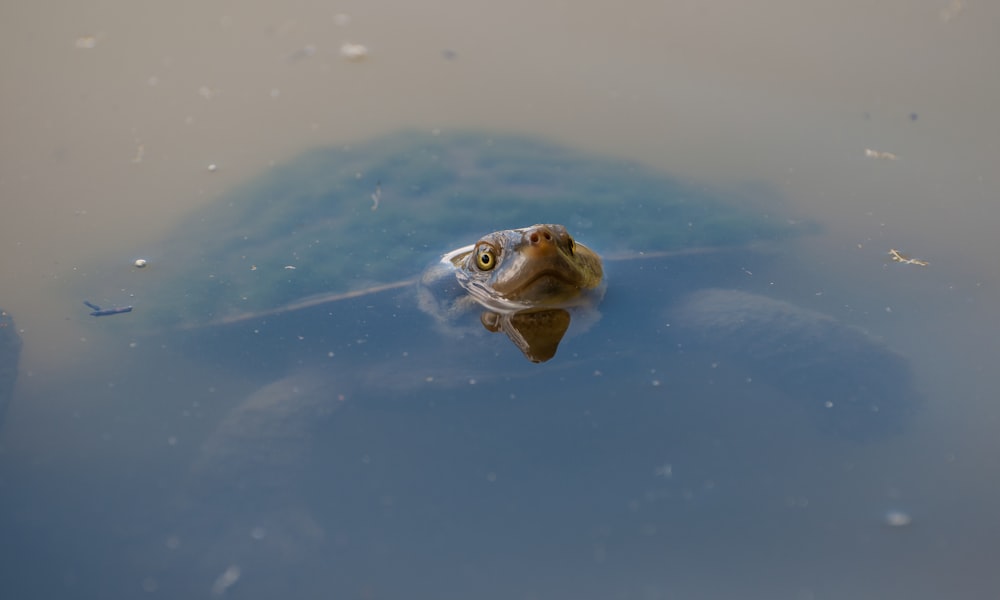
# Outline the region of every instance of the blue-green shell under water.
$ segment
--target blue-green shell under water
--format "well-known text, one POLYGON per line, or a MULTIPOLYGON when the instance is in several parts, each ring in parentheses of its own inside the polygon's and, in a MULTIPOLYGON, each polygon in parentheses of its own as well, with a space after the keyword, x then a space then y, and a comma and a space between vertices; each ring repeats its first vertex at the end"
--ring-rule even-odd
POLYGON ((159 250, 158 260, 172 275, 150 283, 145 296, 157 298, 135 316, 157 326, 208 323, 240 313, 265 311, 310 295, 360 289, 370 285, 413 278, 443 252, 470 243, 487 232, 545 222, 564 224, 576 237, 603 253, 657 251, 706 246, 737 246, 758 240, 774 240, 804 231, 776 213, 781 204, 761 188, 747 187, 734 198, 725 198, 702 187, 683 183, 634 162, 596 157, 531 138, 472 133, 440 134, 401 133, 358 144, 313 149, 244 183, 189 218, 159 250))

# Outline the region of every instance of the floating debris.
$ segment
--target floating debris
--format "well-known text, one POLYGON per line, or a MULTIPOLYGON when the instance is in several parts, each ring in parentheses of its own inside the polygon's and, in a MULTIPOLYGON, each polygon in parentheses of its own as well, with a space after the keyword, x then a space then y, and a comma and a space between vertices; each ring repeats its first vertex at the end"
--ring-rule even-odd
POLYGON ((88 301, 84 301, 84 304, 93 310, 90 314, 91 316, 100 317, 132 312, 133 308, 132 306, 109 308, 110 309, 103 309, 96 305, 88 301))
POLYGON ((235 584, 241 578, 241 568, 237 565, 231 565, 221 574, 218 577, 213 584, 211 592, 213 596, 222 596, 228 588, 235 584))
POLYGON ((341 47, 340 52, 342 56, 353 62, 360 62, 367 58, 369 51, 367 47, 363 45, 346 42, 341 47))
POLYGON ((892 261, 901 263, 902 264, 907 264, 919 266, 928 266, 929 262, 920 259, 908 257, 896 249, 890 249, 888 253, 892 261))
POLYGON ((875 159, 896 160, 898 159, 898 156, 894 154, 889 152, 879 151, 868 148, 866 148, 864 152, 866 157, 875 159))
POLYGON ((147 266, 148 262, 146 259, 140 258, 134 261, 133 265, 137 268, 144 268, 147 266))
POLYGON ((198 94, 205 99, 210 100, 214 98, 218 95, 218 91, 213 89, 206 85, 202 85, 198 90, 198 94))
POLYGON ((75 47, 79 49, 92 49, 96 47, 99 41, 100 35, 88 35, 86 36, 82 36, 78 38, 75 43, 75 47))
POLYGON ((377 182, 375 192, 371 193, 371 198, 373 202, 371 208, 372 212, 377 210, 380 202, 381 196, 381 191, 380 182, 377 182))
POLYGON ((218 170, 218 166, 214 163, 207 165, 207 170, 210 172, 214 172, 218 170))
POLYGON ((665 464, 654 467, 654 477, 671 478, 673 474, 672 471, 672 465, 669 463, 665 463, 665 464))
POLYGON ((900 510, 894 510, 896 509, 887 511, 884 518, 886 525, 893 527, 904 527, 910 525, 912 522, 912 517, 907 513, 900 510))
POLYGON ((940 12, 940 19, 945 23, 949 22, 965 9, 965 4, 963 0, 951 0, 946 8, 942 9, 940 12))

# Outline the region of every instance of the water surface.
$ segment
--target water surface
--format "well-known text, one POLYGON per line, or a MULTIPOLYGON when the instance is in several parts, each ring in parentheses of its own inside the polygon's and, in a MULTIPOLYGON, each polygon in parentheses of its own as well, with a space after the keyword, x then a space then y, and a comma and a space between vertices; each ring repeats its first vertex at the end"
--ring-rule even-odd
POLYGON ((956 2, 693 4, 561 5, 466 3, 175 3, 157 6, 114 2, 4 7, 2 96, 0 306, 14 317, 24 342, 19 379, 0 434, 0 595, 15 597, 229 596, 701 598, 988 597, 998 584, 995 563, 996 341, 997 118, 995 8, 956 2), (541 372, 498 335, 462 347, 397 334, 430 331, 402 293, 343 304, 339 329, 323 331, 324 309, 288 317, 278 332, 309 334, 234 353, 240 338, 171 338, 161 345, 88 315, 82 301, 126 304, 142 280, 177 272, 156 250, 190 215, 311 148, 357 144, 400 129, 442 134, 469 129, 530 134, 598 156, 632 160, 739 202, 748 186, 777 190, 791 219, 818 222, 823 232, 786 243, 766 261, 719 260, 703 277, 685 276, 686 285, 743 288, 862 328, 907 359, 923 402, 898 430, 857 439, 823 430, 771 380, 705 353, 689 363, 677 360, 665 319, 650 321, 641 347, 614 336, 669 308, 672 291, 651 294, 640 266, 614 268, 602 321, 572 338, 541 372), (283 430, 250 408, 290 393, 316 400, 293 405, 315 411, 314 428, 283 430), (273 433, 230 457, 221 443, 241 431, 273 433), (890 247, 931 262, 926 268, 889 262, 890 247), (339 52, 346 41, 369 47, 366 60, 349 61, 339 52), (137 256, 151 260, 147 271, 130 267, 137 256))

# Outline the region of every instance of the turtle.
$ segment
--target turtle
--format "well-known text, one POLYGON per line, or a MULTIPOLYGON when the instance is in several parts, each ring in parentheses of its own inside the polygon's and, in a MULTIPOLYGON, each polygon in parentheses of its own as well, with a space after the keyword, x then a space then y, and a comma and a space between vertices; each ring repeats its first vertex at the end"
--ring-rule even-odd
POLYGON ((552 358, 571 321, 570 308, 585 314, 593 313, 605 290, 602 261, 594 251, 574 240, 564 226, 556 224, 537 224, 527 227, 490 233, 472 245, 464 246, 444 254, 436 264, 426 270, 420 279, 419 303, 422 309, 446 325, 465 311, 481 309, 480 321, 487 331, 502 332, 533 362, 543 362, 552 358))
MULTIPOLYGON (((537 314, 516 319, 544 329, 565 330, 570 320, 539 308, 572 309, 580 324, 569 333, 585 333, 602 315, 600 307, 607 285, 601 257, 612 273, 611 300, 630 316, 647 312, 652 322, 639 326, 643 333, 669 327, 668 345, 645 349, 642 336, 626 339, 636 350, 619 350, 617 357, 636 351, 654 355, 725 354, 728 363, 805 390, 822 426, 856 438, 887 431, 903 423, 914 402, 906 360, 870 335, 828 316, 767 295, 765 283, 755 289, 745 273, 765 268, 773 249, 783 241, 819 231, 809 220, 776 217, 789 211, 765 187, 746 185, 735 202, 698 184, 686 184, 633 162, 595 157, 530 137, 477 132, 440 134, 402 132, 363 143, 314 149, 238 187, 181 225, 177 233, 147 252, 158 266, 132 288, 137 309, 128 326, 157 335, 173 330, 184 350, 275 381, 292 369, 337 357, 339 362, 359 361, 361 372, 378 369, 364 341, 375 335, 376 323, 394 323, 386 335, 425 339, 432 328, 452 338, 476 338, 475 333, 504 331, 533 363, 552 358, 559 340, 534 355, 511 322, 512 313, 537 314), (585 285, 577 283, 545 300, 506 297, 496 276, 507 269, 484 270, 478 261, 541 234, 586 258, 585 285), (851 370, 866 377, 835 378, 851 370), (842 382, 832 387, 815 383, 824 379, 842 382), (493 274, 489 283, 473 276, 493 274), (524 228, 524 222, 550 223, 524 228), (478 318, 466 318, 479 306, 478 318)), ((436 344, 437 360, 447 347, 436 344)))
MULTIPOLYGON (((165 346, 244 382, 251 391, 230 401, 218 422, 201 442, 186 487, 182 522, 198 561, 220 573, 239 555, 245 565, 262 551, 243 548, 248 531, 266 531, 273 550, 254 564, 260 569, 313 563, 326 532, 348 526, 320 507, 337 506, 365 524, 393 510, 392 496, 356 470, 388 458, 366 447, 387 435, 411 450, 391 459, 402 465, 450 464, 455 473, 499 461, 477 434, 538 458, 536 480, 602 463, 601 449, 585 441, 591 426, 625 432, 618 443, 645 457, 686 442, 710 455, 727 436, 816 428, 838 440, 875 441, 902 430, 919 402, 908 361, 872 335, 827 315, 768 294, 767 281, 746 276, 749 271, 766 273, 780 244, 819 230, 807 220, 789 220, 779 198, 762 186, 746 185, 735 200, 696 183, 684 183, 634 162, 596 157, 530 137, 477 132, 433 134, 405 132, 358 144, 314 149, 243 184, 185 222, 158 247, 143 248, 151 263, 133 285, 135 312, 107 326, 136 329, 165 346), (527 252, 559 262, 529 289, 500 277, 527 252), (567 429, 579 433, 560 451, 544 445, 553 431, 567 429), (467 449, 464 456, 434 454, 431 439, 467 449), (239 489, 239 510, 217 519, 232 490, 239 489), (338 485, 320 483, 333 472, 338 485)), ((561 503, 593 493, 581 488, 548 488, 534 500, 559 516, 561 503)), ((635 472, 619 465, 598 469, 610 489, 635 472)), ((439 475, 423 471, 423 486, 432 490, 439 475)), ((453 496, 445 504, 483 501, 453 496)))
POLYGON ((283 306, 306 306, 311 298, 374 289, 416 279, 422 269, 451 248, 470 243, 484 234, 534 223, 559 223, 582 239, 591 239, 606 257, 713 248, 738 248, 759 241, 780 241, 817 230, 806 220, 790 223, 770 191, 750 184, 741 189, 739 204, 727 203, 698 184, 686 184, 630 161, 594 157, 530 137, 470 132, 434 135, 405 131, 364 143, 313 149, 239 186, 182 222, 170 236, 146 249, 156 267, 136 291, 148 300, 132 321, 154 328, 196 328, 203 325, 225 323, 244 315, 265 314, 283 306))

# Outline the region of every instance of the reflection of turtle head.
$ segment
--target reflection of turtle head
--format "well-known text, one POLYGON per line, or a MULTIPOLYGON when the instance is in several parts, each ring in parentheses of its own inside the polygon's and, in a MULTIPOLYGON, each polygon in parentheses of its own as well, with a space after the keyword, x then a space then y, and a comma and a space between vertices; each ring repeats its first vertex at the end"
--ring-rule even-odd
POLYGON ((525 357, 535 363, 547 361, 555 355, 559 344, 568 329, 571 319, 570 313, 563 309, 544 309, 535 311, 522 311, 503 315, 487 311, 481 313, 481 322, 488 331, 495 332, 503 331, 514 344, 524 353, 525 357))
POLYGON ((507 301, 514 309, 547 306, 557 307, 577 303, 585 292, 600 289, 603 281, 603 271, 600 258, 588 248, 575 242, 562 225, 535 225, 530 227, 497 232, 486 235, 474 246, 471 252, 454 257, 459 281, 474 298, 492 308, 498 308, 495 303, 507 301))

